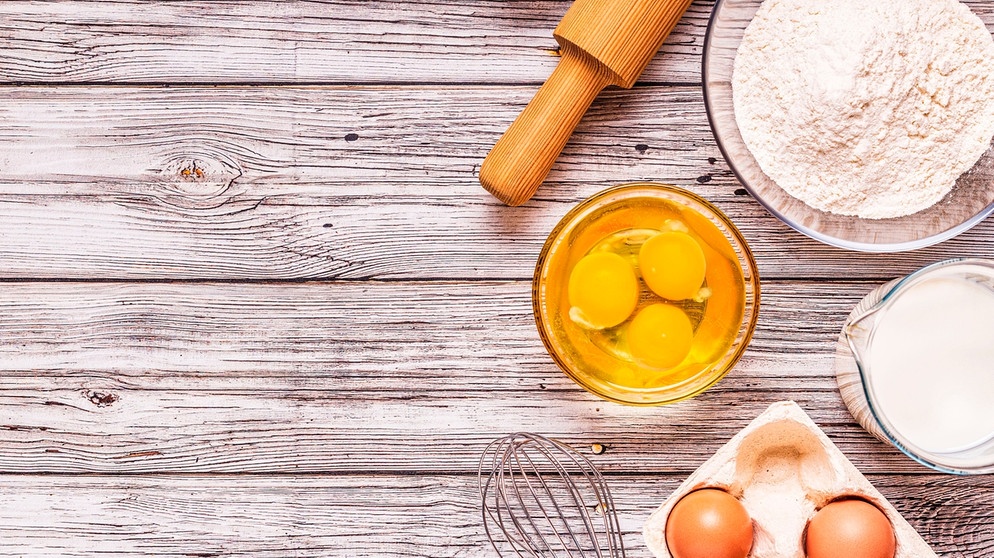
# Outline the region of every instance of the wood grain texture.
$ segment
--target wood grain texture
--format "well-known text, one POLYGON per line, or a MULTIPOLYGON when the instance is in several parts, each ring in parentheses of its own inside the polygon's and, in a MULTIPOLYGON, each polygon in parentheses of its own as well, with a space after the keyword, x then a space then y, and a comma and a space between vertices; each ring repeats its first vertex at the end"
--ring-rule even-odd
POLYGON ((795 398, 864 470, 920 472, 924 469, 859 430, 838 398, 834 376, 835 341, 847 312, 875 283, 767 282, 756 336, 739 366, 715 388, 694 400, 667 407, 646 409, 610 404, 583 392, 557 369, 538 340, 530 310, 529 282, 454 283, 150 284, 7 283, 0 295, 0 472, 290 472, 471 471, 487 442, 512 430, 539 431, 587 446, 596 442, 612 448, 597 461, 608 471, 688 471, 774 401, 795 398))
MULTIPOLYGON (((477 478, 468 475, 346 476, 298 477, 220 476, 208 483, 200 476, 67 477, 61 476, 0 476, 0 495, 8 505, 0 507, 0 552, 26 557, 89 557, 106 553, 116 556, 165 556, 283 558, 288 556, 419 557, 496 557, 481 529, 477 478)), ((909 520, 940 555, 947 557, 982 556, 993 550, 989 543, 977 544, 994 518, 987 505, 994 496, 994 483, 988 477, 972 481, 935 475, 869 475, 869 479, 909 520)), ((651 555, 641 542, 641 524, 683 479, 676 475, 634 475, 608 478, 629 558, 647 558, 651 555)))
MULTIPOLYGON (((474 174, 490 147, 532 97, 535 88, 518 86, 499 91, 476 87, 331 87, 309 88, 279 87, 164 87, 146 88, 81 86, 77 87, 0 87, 0 116, 5 122, 0 140, 3 183, 87 183, 101 188, 148 183, 178 183, 205 196, 222 185, 254 186, 260 195, 272 194, 265 185, 294 183, 303 194, 329 191, 386 196, 447 192, 438 186, 475 181, 474 174)), ((550 180, 577 183, 656 177, 694 183, 710 157, 720 157, 703 113, 702 93, 698 87, 654 87, 631 91, 610 91, 597 100, 550 180)))
POLYGON ((676 183, 711 199, 737 223, 758 258, 762 278, 844 277, 893 278, 932 262, 959 255, 994 256, 989 222, 958 238, 929 249, 894 255, 865 255, 827 247, 790 230, 740 190, 710 136, 699 88, 657 87, 605 93, 594 105, 536 198, 521 208, 504 208, 478 185, 475 172, 491 145, 529 99, 531 88, 515 88, 508 94, 477 88, 416 89, 412 88, 0 88, 0 170, 0 278, 289 280, 293 279, 528 279, 547 233, 576 202, 614 183, 643 179, 676 183))
MULTIPOLYGON (((108 2, 68 1, 33 2, 16 0, 0 4, 0 83, 205 83, 389 84, 410 83, 541 84, 555 67, 558 45, 551 34, 569 6, 569 1, 498 0, 461 2, 442 0, 409 3, 382 1, 174 1, 149 3, 139 0, 108 2)), ((702 34, 714 2, 696 1, 642 77, 645 82, 699 83, 702 34)))
MULTIPOLYGON (((0 386, 36 379, 45 382, 100 373, 102 377, 161 390, 181 389, 197 378, 244 390, 259 386, 258 382, 280 382, 272 387, 320 388, 325 381, 345 390, 369 388, 370 375, 375 375, 375 388, 406 392, 413 389, 494 390, 538 389, 541 382, 560 377, 539 339, 531 311, 531 282, 374 282, 263 284, 213 283, 16 283, 3 284, 0 296, 0 386)), ((831 379, 834 373, 830 361, 846 314, 876 283, 767 282, 763 286, 763 304, 753 340, 736 374, 769 381, 782 376, 831 379)), ((559 387, 572 385, 564 378, 559 387)))

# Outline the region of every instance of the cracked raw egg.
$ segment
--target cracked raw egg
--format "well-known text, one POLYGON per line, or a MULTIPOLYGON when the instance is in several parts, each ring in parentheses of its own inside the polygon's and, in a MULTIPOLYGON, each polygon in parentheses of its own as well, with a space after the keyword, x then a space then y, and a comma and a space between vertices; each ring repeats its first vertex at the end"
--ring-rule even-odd
POLYGON ((656 404, 676 401, 703 391, 730 369, 750 339, 758 305, 758 282, 748 248, 732 223, 705 200, 683 189, 655 184, 632 184, 609 189, 582 202, 564 217, 549 236, 539 256, 532 285, 532 301, 539 333, 552 358, 567 375, 585 388, 608 399, 639 404, 656 404))
POLYGON ((584 327, 597 330, 616 326, 627 320, 635 309, 639 298, 639 289, 637 276, 630 262, 616 253, 600 251, 585 255, 575 266, 570 275, 568 285, 568 297, 570 305, 570 319, 584 327))
POLYGON ((705 279, 707 262, 704 252, 698 242, 687 233, 679 231, 670 231, 658 234, 648 239, 641 247, 638 258, 640 271, 647 286, 660 297, 675 301, 696 298, 705 279))
POLYGON ((672 305, 661 303, 657 303, 648 306, 639 311, 628 327, 627 338, 629 349, 634 359, 650 367, 664 369, 672 368, 682 362, 690 352, 694 335, 693 325, 684 311, 672 305))

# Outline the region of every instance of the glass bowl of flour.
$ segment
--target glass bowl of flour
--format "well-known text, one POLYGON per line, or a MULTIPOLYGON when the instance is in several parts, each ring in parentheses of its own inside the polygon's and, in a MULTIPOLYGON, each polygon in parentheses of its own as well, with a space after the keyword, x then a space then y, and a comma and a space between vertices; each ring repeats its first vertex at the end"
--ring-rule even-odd
POLYGON ((827 244, 860 251, 891 252, 921 248, 946 240, 972 227, 994 211, 994 37, 994 1, 922 0, 717 0, 706 37, 703 62, 704 94, 709 121, 722 154, 746 189, 773 214, 798 231, 827 244))

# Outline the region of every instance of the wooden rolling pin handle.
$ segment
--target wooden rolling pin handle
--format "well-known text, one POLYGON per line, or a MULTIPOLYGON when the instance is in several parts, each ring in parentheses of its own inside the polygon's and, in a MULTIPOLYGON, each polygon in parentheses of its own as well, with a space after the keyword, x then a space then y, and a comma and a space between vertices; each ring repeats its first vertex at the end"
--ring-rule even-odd
POLYGON ((601 90, 617 80, 617 76, 599 62, 577 47, 567 43, 562 50, 560 62, 551 76, 495 145, 482 164, 479 177, 484 188, 501 201, 512 206, 520 205, 530 199, 544 180, 581 119, 601 90))

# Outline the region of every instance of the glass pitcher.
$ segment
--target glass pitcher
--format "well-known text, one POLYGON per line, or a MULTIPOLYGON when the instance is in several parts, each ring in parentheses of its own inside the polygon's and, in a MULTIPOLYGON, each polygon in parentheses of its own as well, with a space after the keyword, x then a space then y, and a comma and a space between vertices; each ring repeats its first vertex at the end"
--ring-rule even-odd
POLYGON ((837 360, 837 378, 842 397, 856 421, 878 438, 893 445, 917 461, 942 472, 965 474, 994 472, 994 261, 979 259, 957 259, 937 263, 880 287, 865 298, 854 310, 843 329, 837 360))

